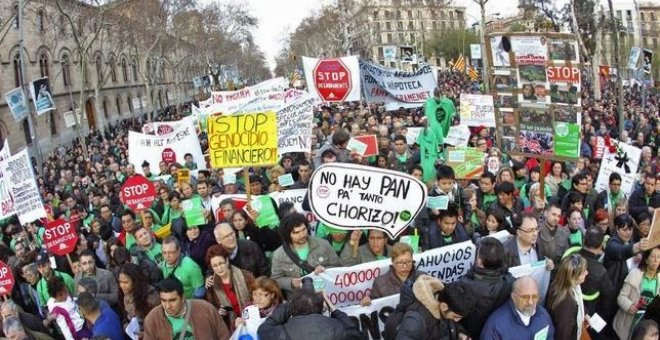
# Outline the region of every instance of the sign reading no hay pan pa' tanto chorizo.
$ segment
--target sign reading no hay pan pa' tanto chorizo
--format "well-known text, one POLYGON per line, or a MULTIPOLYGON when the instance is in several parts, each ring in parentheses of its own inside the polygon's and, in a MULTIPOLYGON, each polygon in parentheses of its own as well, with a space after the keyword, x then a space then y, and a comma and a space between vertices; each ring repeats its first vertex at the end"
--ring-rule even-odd
POLYGON ((426 188, 424 184, 413 177, 404 173, 353 164, 332 163, 323 165, 314 172, 310 180, 310 188, 309 195, 312 212, 323 222, 341 229, 351 230, 360 229, 377 229, 383 231, 393 238, 402 232, 414 219, 423 207, 426 201, 426 188))

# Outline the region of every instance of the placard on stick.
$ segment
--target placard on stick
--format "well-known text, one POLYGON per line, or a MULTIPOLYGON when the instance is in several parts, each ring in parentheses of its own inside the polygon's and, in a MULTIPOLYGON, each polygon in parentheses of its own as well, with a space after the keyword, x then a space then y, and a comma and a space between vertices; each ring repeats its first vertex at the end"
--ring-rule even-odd
POLYGON ((648 240, 649 238, 649 245, 650 247, 654 247, 658 245, 660 245, 660 208, 656 208, 654 212, 651 227, 649 233, 648 240))

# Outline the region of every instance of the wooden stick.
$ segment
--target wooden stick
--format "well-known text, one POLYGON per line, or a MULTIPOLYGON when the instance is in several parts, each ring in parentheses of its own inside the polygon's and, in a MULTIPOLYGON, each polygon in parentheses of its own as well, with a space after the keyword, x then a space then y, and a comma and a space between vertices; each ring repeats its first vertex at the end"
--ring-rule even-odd
POLYGON ((66 254, 66 257, 68 261, 70 267, 73 273, 73 266, 74 268, 72 260, 70 256, 70 254, 66 254))
POLYGON ((540 169, 539 186, 540 184, 539 190, 540 198, 545 201, 545 188, 544 190, 545 183, 544 178, 545 180, 546 172, 546 161, 544 158, 540 158, 540 169))
POLYGON ((251 193, 249 173, 249 167, 248 169, 247 167, 243 169, 244 178, 246 194, 247 195, 247 199, 248 205, 251 201, 251 193))

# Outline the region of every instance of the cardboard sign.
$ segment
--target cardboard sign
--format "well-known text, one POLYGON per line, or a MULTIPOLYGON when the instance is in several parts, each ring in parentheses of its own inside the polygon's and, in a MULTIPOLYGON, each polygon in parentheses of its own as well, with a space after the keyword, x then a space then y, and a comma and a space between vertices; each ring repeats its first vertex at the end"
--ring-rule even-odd
POLYGON ((190 171, 190 170, 186 168, 182 168, 177 170, 177 182, 180 186, 183 183, 190 183, 191 176, 190 171))
MULTIPOLYGON (((374 281, 377 277, 385 274, 390 270, 391 259, 386 259, 361 264, 349 267, 328 268, 319 275, 311 274, 307 276, 324 282, 324 290, 333 304, 340 307, 356 304, 365 296, 369 295, 374 281)), ((465 242, 437 248, 413 255, 415 269, 442 280, 446 283, 451 282, 459 278, 469 270, 474 262, 476 255, 476 247, 470 240, 465 242)))
POLYGON ((360 141, 354 138, 351 138, 348 143, 346 147, 347 150, 355 152, 360 155, 363 156, 365 155, 367 148, 367 144, 360 141))
POLYGON ((447 166, 448 165, 453 168, 457 179, 479 179, 484 170, 484 161, 487 155, 476 148, 464 147, 462 148, 448 148, 447 166))
POLYGON ((313 111, 314 99, 306 94, 304 97, 289 104, 277 112, 278 132, 278 150, 280 154, 295 152, 311 152, 311 139, 313 124, 313 111))
POLYGON ((470 126, 478 126, 495 127, 496 125, 494 110, 494 105, 493 96, 491 95, 461 94, 460 99, 460 115, 461 125, 470 126))
POLYGON ((414 219, 424 206, 426 201, 426 186, 414 177, 401 172, 374 168, 367 166, 339 163, 322 164, 311 176, 309 199, 312 212, 324 223, 345 230, 377 229, 382 231, 394 238, 406 228, 414 219))
POLYGON ((660 244, 660 208, 656 208, 654 212, 651 227, 650 229, 648 238, 650 247, 655 247, 660 244))
POLYGON ((367 145, 366 149, 363 155, 361 156, 367 157, 371 156, 378 155, 378 143, 377 136, 375 135, 367 135, 363 136, 357 136, 352 138, 363 143, 367 145))
POLYGON ((120 193, 120 198, 123 204, 127 205, 132 210, 137 211, 141 211, 149 208, 156 199, 156 190, 154 184, 143 176, 141 175, 135 175, 128 178, 128 179, 122 187, 120 193))
POLYGON ((605 153, 602 160, 597 179, 595 183, 594 188, 599 192, 608 189, 609 177, 612 172, 618 172, 622 179, 621 191, 629 197, 633 191, 639 164, 641 157, 641 149, 612 139, 611 142, 619 148, 622 154, 626 154, 627 162, 621 162, 622 158, 615 153, 610 152, 609 148, 605 148, 605 153))
MULTIPOLYGON (((11 199, 15 210, 18 215, 19 222, 24 225, 39 219, 48 217, 42 203, 41 195, 34 176, 32 164, 27 149, 25 149, 20 152, 7 158, 0 162, 0 171, 3 177, 0 181, 8 188, 5 191, 11 192, 11 199)), ((8 206, 5 206, 5 211, 9 211, 8 206)), ((6 202, 4 196, 1 201, 6 202)))
POLYGON ((78 238, 77 232, 74 226, 70 223, 63 219, 58 219, 48 224, 43 236, 44 243, 47 247, 48 251, 59 256, 64 256, 70 253, 75 249, 78 238))
MULTIPOLYGON (((0 166, 0 220, 7 218, 15 214, 16 212, 8 183, 2 166, 0 166)), ((10 149, 7 138, 6 140, 5 138, 2 149, 0 149, 0 162, 10 157, 10 149)))
POLYGON ((444 139, 444 143, 454 146, 461 147, 467 147, 471 133, 467 125, 459 125, 455 126, 450 126, 448 134, 444 139))
POLYGON ((419 135, 421 133, 424 128, 422 127, 410 127, 406 128, 406 135, 405 133, 407 143, 408 145, 412 145, 416 143, 419 135))
POLYGON ((211 163, 214 168, 273 165, 277 164, 279 158, 278 145, 277 116, 275 112, 264 112, 229 116, 212 116, 208 118, 208 141, 211 163))
POLYGON ((181 205, 186 223, 187 226, 198 226, 206 224, 203 211, 203 204, 200 196, 196 196, 182 201, 181 205))
POLYGON ((15 281, 11 268, 6 264, 0 260, 0 296, 10 295, 12 291, 15 281))
POLYGON ((161 152, 161 157, 162 161, 169 165, 170 164, 176 163, 176 155, 175 151, 171 148, 166 148, 161 152))
POLYGON ((322 59, 303 57, 302 60, 307 87, 310 94, 316 98, 325 102, 333 102, 356 101, 361 100, 360 69, 357 55, 339 58, 330 58, 322 59))
POLYGON ((19 87, 6 93, 4 96, 6 102, 9 107, 12 114, 16 122, 18 122, 26 118, 29 111, 26 106, 27 102, 23 92, 22 88, 19 87))
POLYGON ((288 173, 289 174, 285 174, 278 177, 278 182, 280 186, 285 187, 290 186, 294 184, 294 180, 293 179, 292 174, 288 173))

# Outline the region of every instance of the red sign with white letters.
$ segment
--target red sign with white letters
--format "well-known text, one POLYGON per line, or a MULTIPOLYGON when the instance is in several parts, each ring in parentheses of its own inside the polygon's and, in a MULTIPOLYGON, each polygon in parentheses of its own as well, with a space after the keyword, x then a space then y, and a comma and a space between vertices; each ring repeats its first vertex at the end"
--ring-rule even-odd
POLYGON ((62 218, 53 221, 48 224, 43 236, 44 242, 49 252, 60 256, 64 256, 72 252, 75 248, 78 238, 77 230, 71 223, 62 218))

